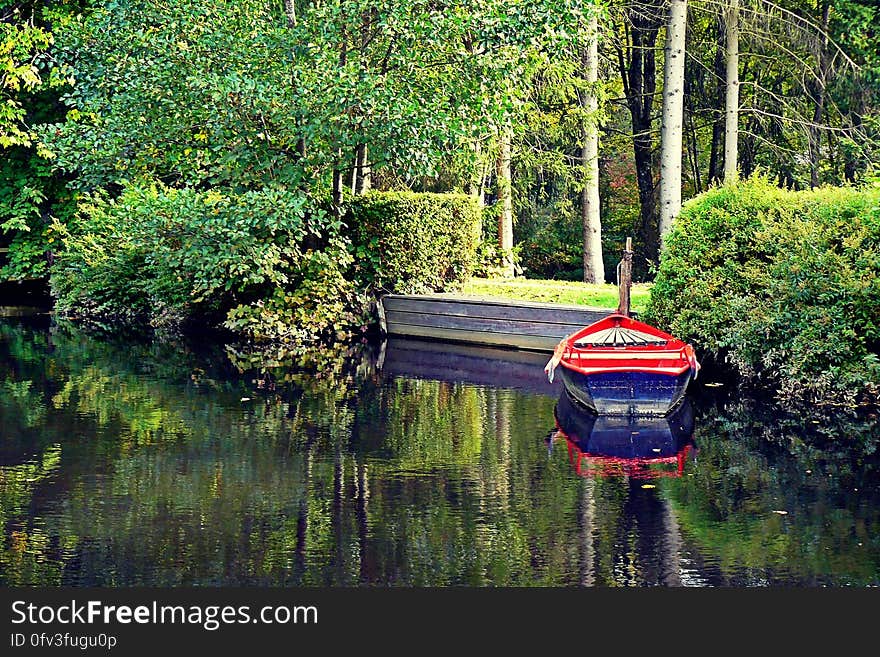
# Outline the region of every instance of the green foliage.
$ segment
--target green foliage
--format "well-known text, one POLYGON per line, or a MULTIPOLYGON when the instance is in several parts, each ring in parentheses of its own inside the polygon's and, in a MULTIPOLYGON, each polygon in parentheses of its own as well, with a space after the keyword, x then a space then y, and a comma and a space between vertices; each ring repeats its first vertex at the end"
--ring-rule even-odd
POLYGON ((480 277, 497 278, 507 276, 508 262, 512 261, 514 265, 514 272, 522 273, 522 250, 528 246, 522 243, 514 245, 510 253, 504 253, 499 244, 498 235, 500 204, 496 202, 491 205, 483 205, 481 209, 481 236, 476 249, 473 275, 480 277))
POLYGON ((298 175, 289 128, 296 115, 290 112, 289 73, 284 70, 291 55, 281 33, 287 34, 280 7, 261 2, 230 3, 223 0, 201 3, 184 0, 162 3, 131 1, 98 3, 84 15, 58 17, 54 52, 59 69, 76 80, 73 88, 64 100, 70 108, 65 121, 43 125, 39 134, 53 154, 58 168, 77 174, 76 186, 87 191, 147 175, 182 184, 212 183, 217 185, 257 188, 281 177, 289 181, 298 175))
POLYGON ((115 201, 97 193, 81 203, 77 221, 69 227, 57 222, 51 227, 64 243, 51 279, 59 313, 132 323, 147 321, 157 327, 173 327, 195 318, 227 317, 227 327, 256 339, 310 338, 361 321, 353 313, 358 297, 342 270, 350 263, 345 246, 336 236, 340 224, 318 208, 313 208, 304 196, 270 188, 237 195, 216 190, 171 189, 156 185, 129 185, 115 201))
POLYGON ((649 319, 730 364, 741 377, 772 385, 783 399, 849 406, 878 398, 880 378, 880 189, 820 189, 808 192, 792 192, 776 188, 758 178, 738 186, 715 189, 688 203, 669 237, 649 307, 649 319))
POLYGON ((72 195, 64 190, 64 181, 53 174, 50 163, 38 155, 32 148, 16 147, 7 150, 0 162, 0 241, 4 246, 9 242, 9 259, 0 269, 0 280, 19 280, 45 277, 49 271, 47 254, 54 248, 48 231, 50 215, 66 221, 73 209, 72 195))
POLYGON ((530 277, 566 280, 583 280, 583 231, 579 214, 570 198, 558 198, 551 204, 542 206, 537 204, 529 211, 527 220, 518 222, 517 233, 521 236, 522 262, 525 274, 530 277))
POLYGON ((230 311, 223 326, 259 342, 278 341, 297 344, 311 342, 315 336, 344 340, 351 337, 352 331, 365 331, 370 322, 368 297, 356 287, 347 275, 353 259, 344 242, 336 240, 323 250, 307 250, 302 256, 297 269, 299 275, 296 287, 275 286, 270 296, 252 303, 240 305, 230 311))
POLYGON ((35 23, 34 8, 27 3, 5 0, 0 6, 0 99, 0 148, 4 149, 15 146, 31 146, 32 134, 26 123, 27 110, 23 99, 24 95, 37 89, 42 83, 38 62, 39 58, 49 47, 53 38, 47 30, 35 23))
POLYGON ((441 290, 461 285, 473 272, 482 215, 481 209, 475 198, 467 195, 396 192, 372 192, 353 198, 349 206, 347 220, 355 232, 355 254, 358 264, 359 276, 375 288, 407 293, 441 290))
POLYGON ((457 2, 440 7, 417 0, 394 2, 351 0, 296 4, 296 21, 284 15, 284 4, 252 0, 173 0, 163 3, 121 0, 100 4, 87 14, 62 20, 57 30, 57 59, 75 75, 77 85, 66 100, 72 109, 65 124, 46 126, 41 133, 63 169, 77 173, 79 186, 89 189, 147 174, 169 182, 256 186, 279 180, 287 184, 300 180, 326 185, 332 169, 349 169, 357 146, 368 145, 372 168, 383 167, 402 176, 434 175, 446 156, 468 140, 492 134, 495 125, 510 114, 511 99, 494 91, 503 80, 523 80, 531 60, 527 53, 572 39, 581 8, 576 2, 457 2))
MULTIPOLYGON (((64 190, 65 180, 54 171, 47 157, 49 152, 34 138, 34 125, 58 120, 64 114, 59 108, 57 88, 62 82, 48 70, 53 40, 47 16, 50 12, 44 3, 27 0, 0 0, 0 127, 0 246, 10 248, 9 253, 0 269, 0 280, 21 280, 46 277, 51 247, 46 231, 51 214, 62 218, 71 206, 70 197, 64 190)), ((79 0, 62 0, 53 4, 52 12, 59 14, 72 10, 79 0)))

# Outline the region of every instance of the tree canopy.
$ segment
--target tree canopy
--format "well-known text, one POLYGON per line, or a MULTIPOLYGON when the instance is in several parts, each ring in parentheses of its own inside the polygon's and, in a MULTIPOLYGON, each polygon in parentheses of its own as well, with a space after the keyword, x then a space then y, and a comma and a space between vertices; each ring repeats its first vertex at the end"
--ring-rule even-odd
MULTIPOLYGON (((661 0, 515 0, 402 1, 378 0, 240 0, 65 0, 48 4, 8 0, 0 3, 4 67, 0 127, 4 180, 0 189, 0 241, 14 244, 4 278, 43 276, 51 249, 45 230, 54 216, 64 221, 75 209, 75 194, 105 190, 114 195, 137 181, 237 193, 276 186, 340 204, 344 195, 367 190, 464 191, 487 203, 486 237, 495 232, 495 213, 508 207, 505 189, 511 188, 515 253, 527 275, 580 277, 582 265, 584 207, 597 205, 590 184, 598 183, 606 271, 610 277, 623 235, 636 236, 636 274, 651 277, 659 257, 660 116, 668 3, 661 0), (595 82, 587 67, 591 39, 599 51, 595 82), (593 126, 599 129, 598 157, 584 149, 593 126), (509 142, 509 167, 495 162, 509 142)), ((739 0, 738 171, 744 178, 759 170, 787 188, 863 183, 875 176, 880 142, 880 60, 875 27, 880 9, 870 0, 739 0)), ((686 200, 720 181, 724 166, 727 0, 691 0, 688 4, 682 126, 682 196, 686 200)))

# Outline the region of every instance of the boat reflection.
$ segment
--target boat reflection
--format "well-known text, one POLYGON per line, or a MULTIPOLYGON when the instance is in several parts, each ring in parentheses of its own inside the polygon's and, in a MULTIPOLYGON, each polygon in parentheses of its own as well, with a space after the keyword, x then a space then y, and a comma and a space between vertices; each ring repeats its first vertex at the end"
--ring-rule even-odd
POLYGON ((577 474, 584 477, 626 476, 638 479, 682 476, 688 455, 697 453, 693 439, 694 429, 694 415, 692 406, 687 398, 671 415, 664 417, 626 416, 597 416, 582 409, 573 402, 567 394, 562 393, 555 408, 556 428, 549 438, 551 450, 553 441, 565 439, 571 464, 577 474))

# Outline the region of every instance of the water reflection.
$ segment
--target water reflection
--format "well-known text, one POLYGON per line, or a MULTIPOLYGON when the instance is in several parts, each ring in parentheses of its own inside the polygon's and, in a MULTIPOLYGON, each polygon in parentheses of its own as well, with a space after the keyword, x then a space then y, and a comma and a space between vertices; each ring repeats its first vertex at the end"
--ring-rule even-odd
MULTIPOLYGON (((566 449, 549 450, 540 439, 553 425, 559 390, 540 388, 524 362, 512 369, 500 354, 457 352, 444 360, 435 345, 410 349, 407 355, 386 350, 381 366, 376 348, 326 350, 312 354, 255 356, 221 347, 195 350, 189 345, 100 339, 43 319, 34 323, 0 320, 0 585, 130 586, 259 585, 495 585, 863 585, 880 583, 880 494, 874 422, 815 425, 766 412, 754 399, 700 399, 692 407, 699 460, 687 460, 681 477, 642 478, 643 470, 678 470, 672 462, 585 478, 574 476, 566 449)), ((652 443, 664 459, 690 444, 687 418, 652 443)), ((595 424, 584 435, 591 455, 605 430, 595 424)))
POLYGON ((589 477, 627 476, 637 479, 648 479, 669 476, 682 477, 687 456, 694 448, 694 412, 690 399, 685 399, 670 416, 663 417, 594 415, 581 407, 563 391, 555 408, 556 430, 548 437, 550 449, 555 441, 565 441, 569 460, 578 476, 589 477))

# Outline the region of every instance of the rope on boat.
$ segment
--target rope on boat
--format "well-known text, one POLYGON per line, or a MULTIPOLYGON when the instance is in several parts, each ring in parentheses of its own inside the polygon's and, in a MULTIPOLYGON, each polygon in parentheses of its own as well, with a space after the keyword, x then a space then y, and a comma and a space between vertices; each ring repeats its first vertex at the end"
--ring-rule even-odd
POLYGON ((545 366, 544 370, 548 377, 549 382, 553 383, 555 370, 561 361, 565 352, 569 346, 569 341, 573 334, 562 339, 554 351, 553 355, 545 366))

